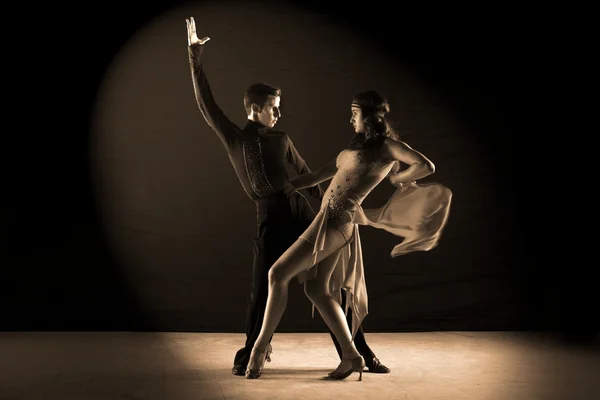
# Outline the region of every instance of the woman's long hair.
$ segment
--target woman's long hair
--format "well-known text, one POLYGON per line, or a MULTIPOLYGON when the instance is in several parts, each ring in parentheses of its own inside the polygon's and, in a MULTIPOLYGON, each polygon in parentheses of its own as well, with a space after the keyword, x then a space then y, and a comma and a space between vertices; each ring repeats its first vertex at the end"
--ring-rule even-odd
POLYGON ((399 139, 398 133, 392 128, 385 115, 390 111, 390 107, 386 99, 373 89, 355 94, 352 104, 360 107, 362 112, 364 123, 364 132, 358 133, 354 136, 350 144, 350 149, 357 149, 366 154, 378 149, 387 137, 399 139))

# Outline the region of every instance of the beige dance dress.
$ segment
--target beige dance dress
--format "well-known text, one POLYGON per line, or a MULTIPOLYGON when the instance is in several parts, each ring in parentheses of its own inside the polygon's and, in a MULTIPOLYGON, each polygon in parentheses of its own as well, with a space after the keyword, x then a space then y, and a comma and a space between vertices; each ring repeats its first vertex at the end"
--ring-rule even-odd
POLYGON ((313 261, 310 267, 298 276, 298 280, 302 282, 315 277, 318 266, 315 262, 327 239, 334 232, 340 232, 346 240, 341 252, 330 281, 330 292, 341 305, 341 289, 346 290, 346 314, 350 306, 353 314, 351 331, 353 338, 358 328, 368 313, 368 299, 365 281, 359 230, 359 225, 365 225, 385 230, 403 238, 402 242, 393 248, 390 256, 395 257, 409 252, 430 250, 437 245, 448 216, 452 195, 449 189, 439 183, 421 184, 413 183, 397 189, 384 206, 374 209, 362 209, 361 204, 368 194, 389 174, 394 162, 387 163, 377 160, 369 161, 360 150, 344 149, 336 159, 337 171, 323 197, 320 210, 311 224, 300 237, 314 244, 313 261))

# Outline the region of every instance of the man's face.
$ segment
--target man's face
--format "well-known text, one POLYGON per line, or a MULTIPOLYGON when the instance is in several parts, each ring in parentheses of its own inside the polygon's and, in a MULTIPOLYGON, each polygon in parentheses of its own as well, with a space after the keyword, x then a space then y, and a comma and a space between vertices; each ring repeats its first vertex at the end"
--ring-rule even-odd
POLYGON ((263 107, 257 114, 257 118, 260 123, 266 127, 273 128, 281 116, 280 103, 280 97, 276 96, 270 95, 265 103, 263 107))
POLYGON ((350 123, 353 125, 355 133, 359 133, 364 132, 364 121, 362 111, 360 107, 353 105, 351 107, 351 115, 350 123))

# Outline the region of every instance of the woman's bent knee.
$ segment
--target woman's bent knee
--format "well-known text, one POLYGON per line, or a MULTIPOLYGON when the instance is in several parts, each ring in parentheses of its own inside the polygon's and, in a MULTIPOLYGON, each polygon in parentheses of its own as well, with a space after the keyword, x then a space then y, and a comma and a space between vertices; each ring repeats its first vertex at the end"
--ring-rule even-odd
POLYGON ((269 285, 277 284, 282 285, 280 284, 285 284, 289 283, 292 277, 289 277, 287 273, 286 274, 286 269, 284 263, 275 263, 269 271, 268 275, 269 285))

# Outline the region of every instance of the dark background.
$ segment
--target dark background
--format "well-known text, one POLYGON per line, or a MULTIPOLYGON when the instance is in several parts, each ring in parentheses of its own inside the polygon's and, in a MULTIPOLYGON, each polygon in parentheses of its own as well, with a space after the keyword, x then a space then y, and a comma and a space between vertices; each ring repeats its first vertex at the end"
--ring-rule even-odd
MULTIPOLYGON (((547 164, 539 165, 548 123, 538 112, 550 98, 536 86, 547 71, 535 68, 522 16, 511 11, 460 9, 429 11, 364 4, 333 9, 324 3, 196 2, 168 9, 164 3, 103 3, 84 10, 65 10, 48 5, 13 21, 22 34, 7 46, 13 56, 6 84, 18 85, 10 90, 9 119, 16 119, 7 143, 5 239, 0 298, 1 330, 80 330, 243 331, 250 274, 255 213, 253 203, 245 197, 218 139, 205 123, 195 103, 187 63, 185 17, 195 16, 199 35, 212 37, 204 54, 207 73, 218 103, 235 123, 244 124, 243 91, 251 82, 266 81, 283 88, 284 115, 278 127, 288 133, 313 170, 333 158, 351 137, 349 103, 354 92, 374 88, 390 99, 393 119, 407 142, 433 160, 438 170, 430 179, 452 188, 455 201, 439 248, 392 259, 388 255, 398 238, 373 229, 361 229, 371 312, 363 326, 370 331, 449 330, 524 330, 597 331, 590 264, 560 259, 560 246, 545 217, 552 214, 551 190, 541 188, 547 164)), ((288 310, 279 329, 283 331, 323 331, 322 321, 310 319, 310 306, 298 285, 293 284, 288 310)), ((383 182, 364 205, 381 205, 393 189, 383 182)))

